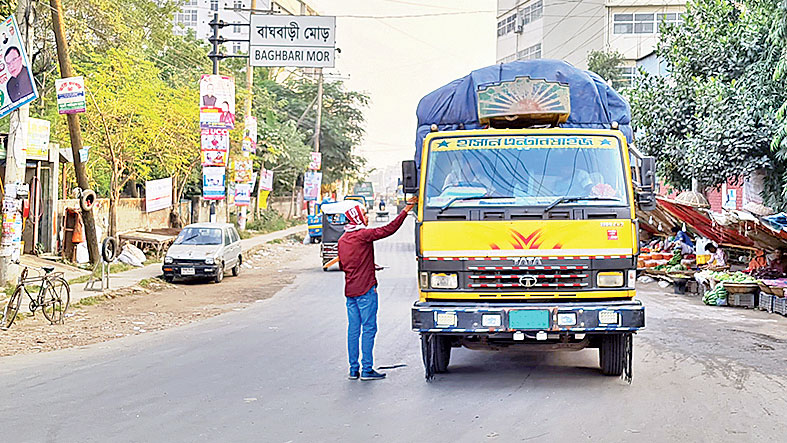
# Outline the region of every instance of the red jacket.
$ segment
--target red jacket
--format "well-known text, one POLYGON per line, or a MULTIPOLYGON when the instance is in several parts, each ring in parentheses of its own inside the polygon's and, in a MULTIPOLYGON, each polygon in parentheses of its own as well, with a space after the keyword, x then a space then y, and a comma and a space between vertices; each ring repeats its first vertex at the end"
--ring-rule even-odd
POLYGON ((346 232, 341 236, 338 242, 338 252, 341 269, 345 272, 345 297, 358 297, 368 292, 377 282, 375 274, 374 241, 387 237, 395 233, 401 227, 408 213, 403 210, 394 220, 382 227, 362 229, 356 231, 346 232))

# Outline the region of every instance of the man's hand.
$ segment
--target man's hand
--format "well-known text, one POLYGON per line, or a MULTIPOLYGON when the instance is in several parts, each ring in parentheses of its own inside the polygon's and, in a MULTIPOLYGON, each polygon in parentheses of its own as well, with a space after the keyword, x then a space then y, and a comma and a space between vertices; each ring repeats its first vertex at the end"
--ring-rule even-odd
POLYGON ((418 196, 414 196, 407 200, 407 204, 404 209, 405 212, 408 212, 414 208, 414 207, 418 202, 418 196))

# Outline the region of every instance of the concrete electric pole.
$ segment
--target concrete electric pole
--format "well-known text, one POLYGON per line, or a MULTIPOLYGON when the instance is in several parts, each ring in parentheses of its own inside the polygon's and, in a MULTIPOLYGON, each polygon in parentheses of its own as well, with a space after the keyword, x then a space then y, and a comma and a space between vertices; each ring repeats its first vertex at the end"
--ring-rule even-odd
MULTIPOLYGON (((20 208, 17 204, 17 193, 15 184, 24 182, 25 177, 27 137, 28 133, 29 105, 26 104, 11 112, 7 150, 4 184, 5 192, 3 210, 3 222, 9 221, 21 216, 20 208)), ((20 39, 26 53, 30 54, 32 35, 32 24, 29 20, 32 9, 31 0, 20 0, 17 5, 16 13, 20 34, 20 39)), ((15 277, 11 271, 12 261, 24 251, 15 251, 22 245, 3 247, 3 255, 0 259, 0 283, 4 285, 15 277)), ((14 241, 10 238, 3 238, 3 244, 7 245, 14 241)), ((13 237, 14 233, 6 232, 3 237, 13 237)))
MULTIPOLYGON (((71 65, 62 17, 63 10, 61 0, 50 0, 53 29, 55 35, 61 78, 67 78, 75 76, 71 65)), ((78 185, 83 191, 89 189, 89 184, 85 166, 80 157, 80 151, 83 147, 79 114, 67 114, 67 119, 76 176, 78 185)), ((95 222, 92 210, 81 211, 89 253, 90 262, 94 264, 100 260, 95 222)))

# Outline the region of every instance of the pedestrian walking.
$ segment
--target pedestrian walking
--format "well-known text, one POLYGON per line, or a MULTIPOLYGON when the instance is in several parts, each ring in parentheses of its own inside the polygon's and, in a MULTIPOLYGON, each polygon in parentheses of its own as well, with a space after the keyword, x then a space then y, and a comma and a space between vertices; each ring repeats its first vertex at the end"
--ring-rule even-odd
POLYGON ((375 263, 373 242, 392 235, 401 227, 408 213, 417 202, 417 197, 412 197, 402 212, 392 221, 386 225, 375 228, 366 228, 369 221, 366 208, 362 205, 354 205, 344 213, 347 220, 344 233, 338 241, 338 251, 340 267, 345 273, 345 292, 348 322, 348 352, 350 368, 349 379, 374 380, 384 379, 386 375, 373 370, 373 349, 377 326, 376 318, 378 305, 377 282, 375 272, 378 268, 375 263), (362 351, 361 365, 359 365, 359 338, 362 351))

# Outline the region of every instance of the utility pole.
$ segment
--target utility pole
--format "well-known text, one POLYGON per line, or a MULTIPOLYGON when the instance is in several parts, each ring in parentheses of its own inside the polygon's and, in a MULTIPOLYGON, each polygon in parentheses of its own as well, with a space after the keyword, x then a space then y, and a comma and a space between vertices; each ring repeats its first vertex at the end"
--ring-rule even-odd
MULTIPOLYGON (((251 65, 251 58, 247 56, 247 68, 246 72, 247 92, 245 107, 245 114, 244 125, 248 118, 252 116, 253 90, 252 86, 253 80, 253 68, 251 65)), ((241 206, 238 221, 239 227, 241 230, 245 230, 247 219, 247 206, 241 206)), ((253 15, 256 8, 256 0, 251 0, 251 6, 249 14, 249 21, 251 24, 251 15, 253 15)), ((250 54, 250 42, 247 50, 250 54)), ((244 151, 244 155, 248 155, 248 153, 244 151)), ((256 139, 252 142, 256 144, 256 139)))
MULTIPOLYGON (((5 176, 5 196, 2 196, 5 202, 3 210, 3 221, 15 219, 22 216, 17 207, 17 196, 14 184, 24 182, 26 163, 26 149, 28 134, 29 106, 26 104, 11 112, 10 119, 9 136, 7 142, 5 176)), ((32 35, 32 24, 27 21, 32 8, 29 0, 20 0, 17 5, 16 14, 20 32, 20 39, 26 53, 30 54, 32 35)), ((0 259, 0 284, 6 284, 12 277, 10 270, 12 262, 17 252, 9 248, 0 259)), ((4 243, 9 244, 12 240, 4 237, 4 243)), ((20 255, 25 251, 19 251, 20 255)))
POLYGON ((314 152, 320 152, 320 139, 321 117, 322 113, 323 91, 323 73, 322 68, 317 68, 318 74, 317 96, 316 111, 315 125, 314 144, 314 152))
MULTIPOLYGON (((74 73, 70 59, 62 17, 63 11, 61 0, 50 0, 53 29, 55 35, 59 65, 62 78, 74 77, 74 73)), ((78 185, 83 191, 89 189, 89 184, 85 166, 80 157, 80 151, 83 147, 79 114, 67 114, 67 120, 73 157, 75 173, 78 185)), ((91 263, 95 264, 99 262, 100 258, 95 222, 92 210, 82 210, 82 216, 90 259, 91 263)))

